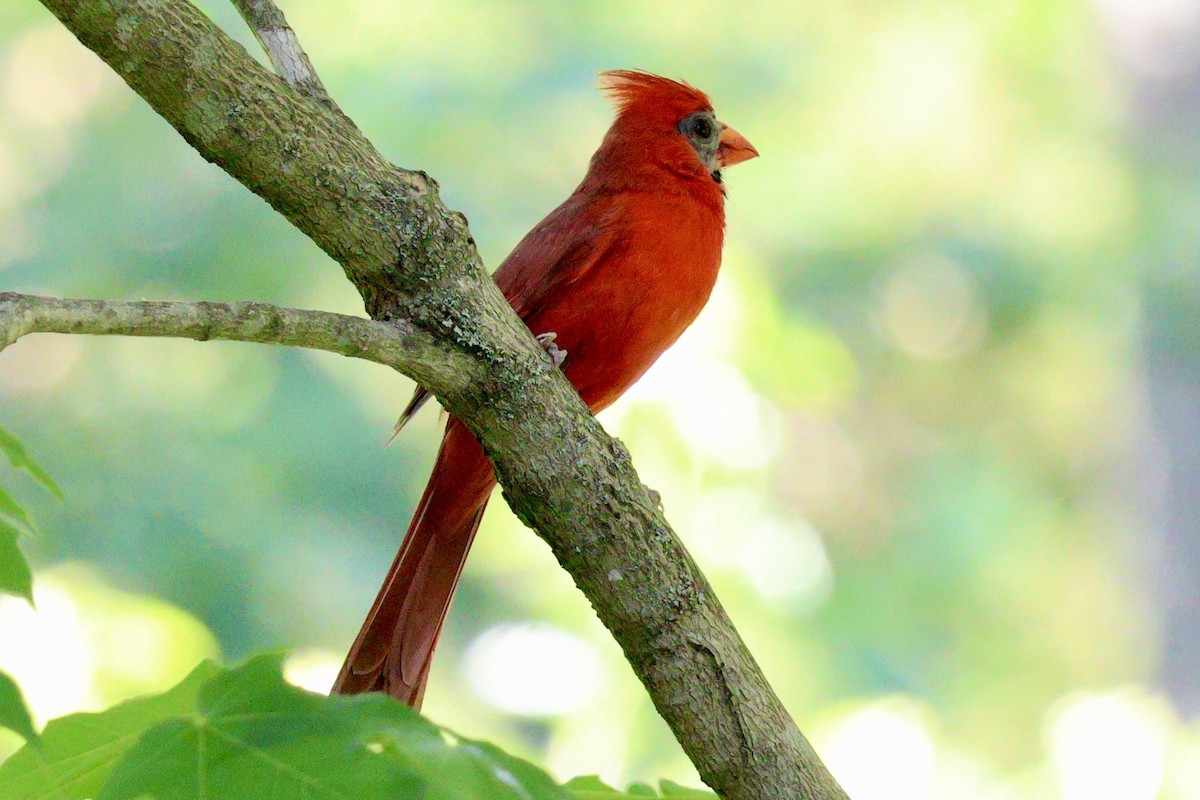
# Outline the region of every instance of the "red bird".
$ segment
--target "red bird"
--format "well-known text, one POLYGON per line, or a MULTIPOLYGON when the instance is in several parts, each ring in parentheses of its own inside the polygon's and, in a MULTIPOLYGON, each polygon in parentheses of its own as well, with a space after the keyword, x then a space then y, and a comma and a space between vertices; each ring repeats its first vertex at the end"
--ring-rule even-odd
MULTIPOLYGON (((724 228, 722 169, 759 155, 747 139, 717 120, 707 95, 688 85, 638 71, 603 72, 600 86, 616 105, 617 117, 593 157, 587 175, 570 197, 525 236, 493 276, 518 315, 541 340, 593 413, 602 410, 624 393, 689 326, 709 298, 720 265, 724 228)), ((401 547, 332 690, 341 693, 383 691, 414 707, 420 706, 436 643, 464 562, 496 480, 480 445, 460 422, 449 421, 435 467, 401 547)), ((397 431, 429 396, 419 387, 397 426, 397 431)))

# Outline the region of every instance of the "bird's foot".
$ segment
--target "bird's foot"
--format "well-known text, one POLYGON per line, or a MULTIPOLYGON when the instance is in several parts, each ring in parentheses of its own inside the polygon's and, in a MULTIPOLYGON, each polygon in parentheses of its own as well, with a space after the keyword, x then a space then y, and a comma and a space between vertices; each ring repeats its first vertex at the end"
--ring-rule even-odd
POLYGON ((536 339, 549 356, 555 368, 560 368, 566 359, 569 351, 559 348, 555 343, 557 332, 548 332, 537 335, 536 339))

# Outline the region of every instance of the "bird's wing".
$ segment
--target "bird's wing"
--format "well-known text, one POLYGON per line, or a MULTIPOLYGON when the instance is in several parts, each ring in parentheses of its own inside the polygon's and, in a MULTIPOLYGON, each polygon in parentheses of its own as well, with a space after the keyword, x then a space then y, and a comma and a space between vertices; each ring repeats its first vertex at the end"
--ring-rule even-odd
POLYGON ((546 302, 580 279, 603 260, 604 256, 620 243, 619 233, 620 201, 602 203, 577 193, 531 230, 504 261, 494 275, 494 279, 520 318, 528 322, 546 302))
MULTIPOLYGON (((601 202, 577 192, 527 234, 494 273, 494 279, 520 318, 526 322, 550 299, 585 275, 620 242, 618 219, 621 213, 621 202, 614 198, 609 202, 601 202)), ((394 427, 389 443, 432 396, 424 387, 418 386, 394 427)))

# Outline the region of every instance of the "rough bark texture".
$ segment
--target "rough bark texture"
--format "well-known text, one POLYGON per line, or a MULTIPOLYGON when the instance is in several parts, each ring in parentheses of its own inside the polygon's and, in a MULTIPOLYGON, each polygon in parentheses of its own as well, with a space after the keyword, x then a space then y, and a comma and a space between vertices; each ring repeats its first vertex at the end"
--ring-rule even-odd
POLYGON ((429 176, 395 167, 382 158, 356 127, 335 108, 305 97, 262 67, 185 0, 42 0, 43 4, 120 75, 198 151, 264 199, 338 261, 362 295, 370 316, 397 324, 409 346, 454 352, 453 371, 420 368, 397 355, 396 366, 428 387, 481 440, 514 511, 547 542, 616 639, 703 779, 726 799, 802 798, 828 800, 845 796, 779 702, 702 575, 639 480, 623 445, 606 435, 565 379, 554 369, 484 271, 463 216, 444 207, 429 176))

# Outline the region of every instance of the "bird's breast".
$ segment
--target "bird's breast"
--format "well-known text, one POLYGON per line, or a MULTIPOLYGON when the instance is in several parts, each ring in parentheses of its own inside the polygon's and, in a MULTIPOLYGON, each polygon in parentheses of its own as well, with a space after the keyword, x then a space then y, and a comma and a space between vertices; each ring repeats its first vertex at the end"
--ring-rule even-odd
POLYGON ((610 404, 631 386, 695 319, 711 295, 720 263, 723 227, 720 217, 702 208, 659 208, 629 222, 617 246, 553 304, 529 321, 535 333, 553 331, 558 334, 557 343, 569 352, 563 370, 594 412, 610 404))

